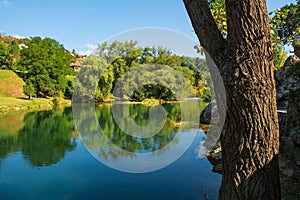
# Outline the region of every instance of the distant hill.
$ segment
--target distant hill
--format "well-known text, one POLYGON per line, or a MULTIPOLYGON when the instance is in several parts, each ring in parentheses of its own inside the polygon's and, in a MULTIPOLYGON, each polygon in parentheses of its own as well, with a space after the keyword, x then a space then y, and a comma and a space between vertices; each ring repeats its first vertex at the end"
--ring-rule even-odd
POLYGON ((24 93, 23 92, 23 85, 25 84, 23 80, 19 77, 13 71, 9 70, 0 70, 0 96, 15 97, 25 97, 24 93))

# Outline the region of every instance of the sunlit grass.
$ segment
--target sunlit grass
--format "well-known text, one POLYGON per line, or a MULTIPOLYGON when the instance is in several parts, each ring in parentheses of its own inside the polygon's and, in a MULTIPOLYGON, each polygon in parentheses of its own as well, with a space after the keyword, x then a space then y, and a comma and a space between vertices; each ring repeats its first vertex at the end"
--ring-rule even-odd
MULTIPOLYGON (((53 106, 53 98, 45 99, 47 98, 35 98, 32 100, 28 100, 27 98, 19 97, 0 97, 0 112, 18 111, 21 110, 43 109, 52 108, 53 106)), ((59 99, 61 105, 67 105, 71 104, 71 100, 59 99)))

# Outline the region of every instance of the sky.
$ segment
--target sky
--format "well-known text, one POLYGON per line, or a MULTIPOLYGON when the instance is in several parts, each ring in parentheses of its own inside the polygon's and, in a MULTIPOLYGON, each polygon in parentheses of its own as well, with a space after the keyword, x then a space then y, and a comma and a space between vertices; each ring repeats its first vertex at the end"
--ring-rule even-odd
MULTIPOLYGON (((182 33, 196 42, 197 40, 191 24, 183 4, 182 0, 83 0, 0 0, 0 33, 4 33, 8 35, 20 37, 32 37, 36 36, 52 38, 63 44, 65 48, 71 50, 75 49, 77 53, 85 54, 89 54, 96 48, 97 44, 101 43, 114 36, 126 31, 147 27, 154 27, 172 30, 182 33)), ((288 4, 297 2, 295 0, 267 0, 267 5, 269 12, 288 4)))

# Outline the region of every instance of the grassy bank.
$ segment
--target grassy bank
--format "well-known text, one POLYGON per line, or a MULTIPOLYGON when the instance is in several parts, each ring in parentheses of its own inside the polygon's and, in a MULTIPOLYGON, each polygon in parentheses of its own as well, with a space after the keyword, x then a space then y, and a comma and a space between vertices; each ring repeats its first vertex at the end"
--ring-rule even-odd
POLYGON ((33 100, 29 100, 23 92, 24 81, 13 71, 9 70, 0 70, 0 113, 12 112, 14 111, 29 110, 46 109, 50 109, 54 106, 60 106, 71 105, 71 101, 60 98, 34 98, 33 100))
POLYGON ((33 100, 29 100, 25 98, 21 97, 4 97, 0 96, 0 112, 8 112, 24 110, 28 110, 45 109, 51 109, 54 105, 54 103, 58 105, 71 105, 71 101, 69 100, 61 99, 53 100, 56 98, 51 98, 47 99, 43 98, 34 98, 33 100))
POLYGON ((25 84, 21 78, 16 75, 13 71, 7 70, 0 70, 0 96, 16 96, 25 97, 25 95, 23 93, 23 85, 25 84))

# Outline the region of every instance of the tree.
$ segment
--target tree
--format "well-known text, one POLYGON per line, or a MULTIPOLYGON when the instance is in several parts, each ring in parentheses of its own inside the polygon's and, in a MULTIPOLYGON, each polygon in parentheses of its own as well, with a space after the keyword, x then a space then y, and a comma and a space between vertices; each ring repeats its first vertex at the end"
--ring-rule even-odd
MULTIPOLYGON (((276 103, 274 74, 273 69, 272 51, 269 20, 265 0, 248 0, 240 1, 226 0, 227 32, 226 38, 223 37, 211 13, 208 1, 204 0, 184 0, 185 6, 199 40, 203 47, 213 60, 219 70, 223 80, 226 94, 226 105, 224 105, 222 95, 216 95, 219 110, 226 110, 226 117, 224 126, 220 137, 222 149, 222 164, 223 168, 221 189, 220 187, 219 199, 229 200, 242 199, 280 199, 280 193, 278 171, 279 134, 276 103)), ((216 80, 213 67, 209 65, 217 93, 219 89, 216 83, 220 80, 216 80)))
MULTIPOLYGON (((134 87, 136 91, 128 96, 119 91, 115 93, 116 97, 136 101, 142 101, 147 98, 153 98, 163 100, 174 100, 176 95, 170 90, 168 88, 151 83, 147 83, 142 87, 135 87, 137 78, 133 76, 125 75, 129 70, 133 70, 145 64, 159 64, 168 66, 182 74, 193 88, 194 92, 198 97, 202 97, 206 99, 210 99, 209 90, 204 83, 205 82, 200 74, 204 74, 208 71, 201 59, 182 57, 174 54, 168 49, 161 47, 137 47, 137 41, 124 41, 126 42, 113 41, 115 42, 99 44, 95 55, 91 55, 86 58, 83 69, 80 76, 86 76, 87 70, 89 68, 102 73, 98 80, 88 77, 92 90, 84 89, 84 80, 78 82, 78 87, 82 88, 76 92, 82 96, 85 96, 87 100, 93 97, 92 93, 95 88, 95 93, 96 101, 100 101, 112 94, 112 90, 119 81, 123 82, 122 77, 126 76, 128 83, 123 85, 125 89, 131 90, 134 87), (100 65, 105 68, 100 69, 100 65)), ((172 79, 172 75, 166 70, 162 72, 167 79, 169 77, 167 85, 174 89, 179 89, 172 85, 181 85, 176 83, 177 79, 172 79)), ((161 69, 153 67, 156 69, 152 69, 158 71, 161 69)), ((140 74, 136 74, 137 77, 140 74)))
POLYGON ((271 17, 270 21, 271 23, 271 27, 272 33, 271 35, 274 42, 275 40, 277 44, 283 45, 288 44, 292 44, 292 43, 295 39, 300 38, 300 1, 298 0, 296 4, 292 4, 283 6, 283 7, 271 12, 270 13, 271 17))
POLYGON ((30 99, 34 96, 36 95, 36 91, 34 87, 30 81, 29 83, 23 86, 23 91, 25 95, 29 96, 29 100, 30 99))
POLYGON ((11 63, 12 65, 12 58, 9 53, 9 50, 4 45, 0 44, 0 69, 10 69, 11 63))
POLYGON ((20 53, 20 57, 19 61, 17 65, 18 70, 22 71, 26 71, 28 73, 20 73, 21 78, 25 81, 27 85, 32 85, 36 92, 36 96, 42 96, 40 97, 51 96, 60 96, 64 93, 67 86, 67 82, 66 75, 70 74, 72 71, 69 66, 71 61, 73 57, 68 53, 66 52, 64 47, 60 43, 53 39, 47 38, 43 39, 39 37, 34 37, 29 40, 25 40, 27 48, 21 49, 20 53))
POLYGON ((10 44, 8 48, 9 54, 9 55, 11 58, 11 64, 10 69, 14 69, 14 66, 17 60, 18 58, 19 60, 19 48, 18 44, 14 39, 10 44))
MULTIPOLYGON (((280 69, 283 65, 286 58, 286 52, 283 46, 287 44, 292 44, 293 40, 294 40, 300 37, 300 5, 299 0, 297 4, 292 4, 283 6, 283 7, 269 13, 271 28, 271 33, 273 53, 274 65, 275 70, 280 69)), ((218 27, 223 36, 226 37, 227 31, 227 22, 226 15, 225 0, 210 0, 209 3, 212 14, 218 27)), ((197 47, 200 51, 201 53, 201 48, 197 47)))
POLYGON ((270 17, 271 31, 272 44, 274 55, 273 53, 275 71, 283 66, 286 58, 286 53, 284 50, 284 45, 290 45, 296 40, 300 38, 300 3, 298 0, 297 4, 292 4, 283 6, 283 7, 269 13, 270 17))
POLYGON ((213 16, 218 27, 218 28, 223 36, 226 36, 227 32, 227 26, 226 15, 225 0, 211 0, 209 5, 213 16))
POLYGON ((84 64, 77 77, 75 83, 75 88, 74 93, 77 98, 72 100, 82 102, 102 101, 109 95, 112 87, 113 76, 112 71, 109 67, 105 58, 94 55, 90 55, 85 59, 84 64))

